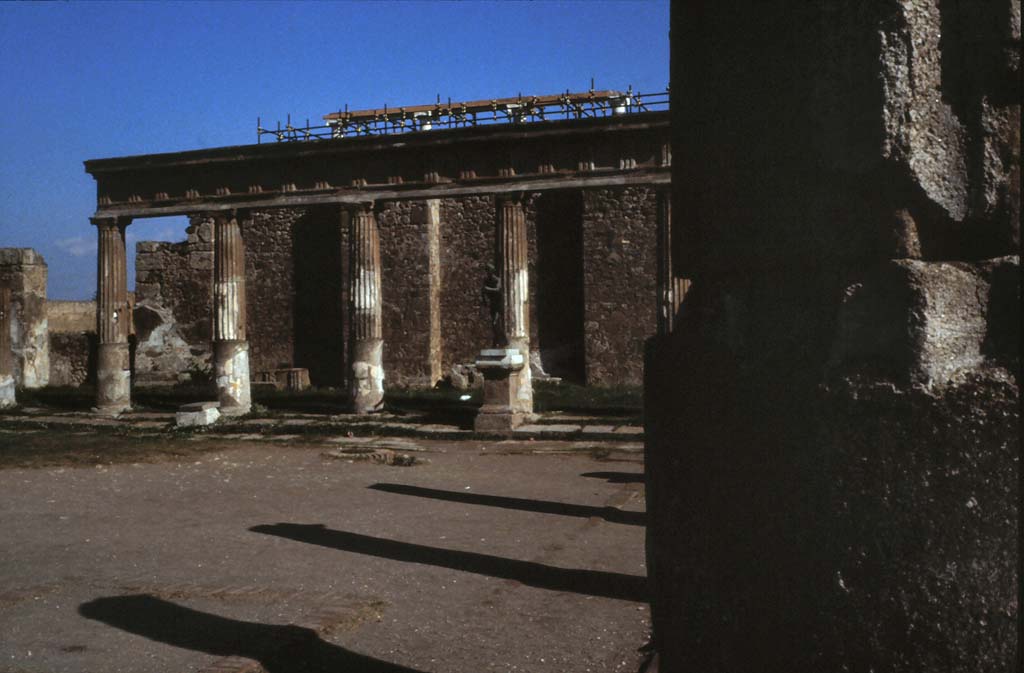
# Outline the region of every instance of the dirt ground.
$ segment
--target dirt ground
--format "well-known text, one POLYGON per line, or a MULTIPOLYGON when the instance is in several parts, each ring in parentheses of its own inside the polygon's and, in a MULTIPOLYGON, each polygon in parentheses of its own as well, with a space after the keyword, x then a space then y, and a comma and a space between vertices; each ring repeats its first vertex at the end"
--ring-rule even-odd
POLYGON ((543 673, 638 671, 650 630, 645 581, 642 465, 637 454, 558 452, 559 443, 405 440, 398 448, 420 460, 410 468, 348 458, 333 444, 313 440, 272 442, 180 437, 126 437, 94 432, 0 430, 0 671, 54 673, 61 671, 241 672, 297 673, 301 671, 480 673, 487 671, 543 673))

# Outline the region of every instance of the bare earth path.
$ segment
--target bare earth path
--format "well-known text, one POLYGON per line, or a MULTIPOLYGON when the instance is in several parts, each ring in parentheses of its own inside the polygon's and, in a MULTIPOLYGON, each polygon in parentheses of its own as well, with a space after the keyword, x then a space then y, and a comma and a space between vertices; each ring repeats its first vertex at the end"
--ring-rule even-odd
MULTIPOLYGON (((601 462, 588 455, 508 453, 517 446, 483 442, 414 441, 427 463, 403 467, 326 458, 324 445, 235 441, 192 452, 187 438, 169 439, 188 449, 155 462, 0 469, 0 671, 55 673, 60 671, 239 672, 297 673, 301 671, 475 673, 490 671, 540 673, 637 671, 649 624, 644 582, 642 466, 636 456, 601 462)), ((98 444, 97 437, 46 432, 57 442, 98 444)), ((102 439, 121 452, 135 439, 110 437, 102 439)), ((8 432, 7 445, 19 441, 8 432)))

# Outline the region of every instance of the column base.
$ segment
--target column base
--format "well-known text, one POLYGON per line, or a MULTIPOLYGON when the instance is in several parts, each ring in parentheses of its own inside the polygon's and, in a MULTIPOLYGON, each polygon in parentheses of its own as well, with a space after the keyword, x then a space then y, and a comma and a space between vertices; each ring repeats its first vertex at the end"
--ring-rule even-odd
POLYGON ((251 412, 251 398, 250 375, 248 352, 248 342, 243 340, 223 340, 214 342, 213 346, 215 382, 217 387, 220 415, 237 416, 251 412))
POLYGON ((102 415, 116 415, 131 409, 131 379, 129 346, 127 342, 121 343, 102 343, 98 345, 97 360, 97 384, 95 412, 102 415))
POLYGON ((503 349, 486 349, 481 352, 475 364, 484 377, 484 402, 474 421, 474 430, 480 432, 508 432, 525 423, 532 417, 532 395, 529 409, 523 410, 520 395, 524 373, 528 379, 529 366, 518 348, 505 348, 503 349))
POLYGON ((351 393, 353 413, 360 414, 372 413, 383 410, 384 387, 383 389, 384 373, 382 362, 383 339, 371 339, 363 341, 358 341, 353 344, 352 355, 352 380, 351 393))
POLYGON ((510 374, 510 385, 512 389, 511 403, 514 411, 528 415, 533 413, 532 374, 530 364, 530 343, 528 339, 522 338, 511 338, 508 348, 518 350, 525 364, 523 368, 510 374))
POLYGON ((13 376, 5 375, 0 378, 0 409, 14 408, 17 404, 15 393, 15 382, 13 376))

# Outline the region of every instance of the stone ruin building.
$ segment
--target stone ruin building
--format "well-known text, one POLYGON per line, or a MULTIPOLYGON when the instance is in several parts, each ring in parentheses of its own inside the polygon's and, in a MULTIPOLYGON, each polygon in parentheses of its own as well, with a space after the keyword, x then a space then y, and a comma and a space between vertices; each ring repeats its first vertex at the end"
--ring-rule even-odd
POLYGON ((492 335, 481 290, 488 264, 496 264, 505 282, 509 324, 537 374, 585 384, 641 383, 643 341, 672 315, 673 275, 657 257, 659 231, 670 228, 667 192, 670 164, 667 94, 645 98, 631 92, 594 92, 328 114, 328 126, 260 132, 286 142, 88 161, 85 168, 97 180, 97 210, 92 219, 99 234, 98 406, 114 413, 130 405, 129 329, 135 325, 134 384, 161 385, 212 374, 220 383, 222 408, 248 408, 249 376, 261 381, 305 369, 312 384, 353 389, 357 411, 380 406, 381 385, 433 385, 472 361, 492 335), (190 217, 187 242, 137 244, 135 320, 126 320, 125 230, 135 218, 183 214, 190 217))

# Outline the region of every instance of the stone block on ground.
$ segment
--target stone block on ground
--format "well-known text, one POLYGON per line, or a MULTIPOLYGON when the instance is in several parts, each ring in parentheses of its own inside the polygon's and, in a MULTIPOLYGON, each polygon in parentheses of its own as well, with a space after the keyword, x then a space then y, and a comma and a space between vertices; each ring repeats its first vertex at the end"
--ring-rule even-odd
POLYGON ((207 426, 215 423, 220 417, 219 402, 200 402, 187 404, 180 407, 175 417, 176 425, 182 427, 207 426))

